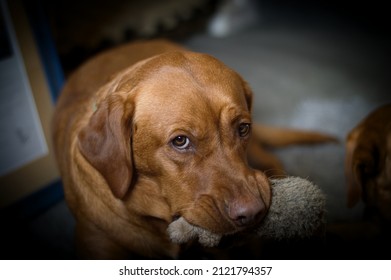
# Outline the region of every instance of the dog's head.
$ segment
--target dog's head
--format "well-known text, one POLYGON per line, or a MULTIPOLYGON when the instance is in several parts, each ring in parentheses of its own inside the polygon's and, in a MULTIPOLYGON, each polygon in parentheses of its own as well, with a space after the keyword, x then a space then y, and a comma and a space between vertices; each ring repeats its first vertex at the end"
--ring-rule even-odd
MULTIPOLYGON (((217 233, 232 233, 256 224, 264 217, 270 205, 271 194, 269 182, 263 173, 249 168, 246 153, 251 135, 251 114, 252 92, 240 76, 217 60, 207 55, 185 52, 173 52, 160 55, 141 62, 122 72, 100 90, 96 104, 97 108, 86 125, 79 134, 79 149, 86 159, 105 179, 114 196, 125 201, 131 199, 135 191, 142 194, 145 184, 159 193, 167 205, 166 210, 172 219, 183 217, 190 223, 217 233)), ((147 196, 138 198, 148 200, 147 196)))

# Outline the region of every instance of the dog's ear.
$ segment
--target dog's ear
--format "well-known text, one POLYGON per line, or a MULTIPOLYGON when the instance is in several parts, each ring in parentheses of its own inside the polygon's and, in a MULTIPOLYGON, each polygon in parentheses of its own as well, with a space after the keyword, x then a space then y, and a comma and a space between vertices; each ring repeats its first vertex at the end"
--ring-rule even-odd
POLYGON ((360 199, 362 190, 360 174, 357 162, 357 159, 355 159, 356 144, 356 140, 352 136, 348 136, 346 146, 345 169, 345 174, 347 182, 347 207, 351 207, 355 206, 360 199))
POLYGON ((378 164, 380 160, 380 155, 378 150, 373 143, 363 146, 358 146, 356 136, 352 134, 348 136, 346 147, 345 172, 348 187, 347 192, 347 203, 348 207, 354 207, 360 199, 366 200, 366 183, 369 181, 374 179, 379 170, 378 164))
POLYGON ((132 102, 119 94, 112 93, 100 103, 87 124, 81 131, 78 136, 79 141, 78 146, 81 153, 87 160, 105 179, 115 197, 122 199, 129 189, 132 183, 133 170, 131 146, 131 124, 134 107, 132 102))

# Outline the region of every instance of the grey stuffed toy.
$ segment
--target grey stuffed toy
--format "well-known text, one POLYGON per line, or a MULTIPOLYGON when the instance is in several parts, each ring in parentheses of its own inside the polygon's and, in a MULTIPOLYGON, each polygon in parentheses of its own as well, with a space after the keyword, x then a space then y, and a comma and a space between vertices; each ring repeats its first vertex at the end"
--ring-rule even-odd
MULTIPOLYGON (((280 239, 302 238, 311 237, 324 227, 325 221, 325 197, 321 190, 317 186, 305 179, 296 177, 288 177, 283 179, 275 179, 271 180, 272 196, 272 201, 268 213, 257 229, 255 229, 257 235, 264 237, 282 240, 280 239)), ((168 233, 172 241, 179 244, 198 238, 198 242, 205 247, 213 247, 219 244, 222 235, 211 232, 207 230, 190 224, 182 217, 168 225, 168 233)))

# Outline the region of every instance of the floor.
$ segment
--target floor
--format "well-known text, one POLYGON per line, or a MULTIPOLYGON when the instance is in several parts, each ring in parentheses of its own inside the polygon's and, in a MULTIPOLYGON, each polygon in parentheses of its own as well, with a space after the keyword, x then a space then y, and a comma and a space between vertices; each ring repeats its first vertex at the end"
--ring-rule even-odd
MULTIPOLYGON (((391 101, 389 90, 389 46, 384 40, 384 36, 376 36, 372 33, 346 25, 342 22, 327 22, 320 20, 277 17, 261 18, 259 22, 226 37, 220 38, 211 36, 206 33, 196 35, 185 41, 184 45, 195 51, 208 53, 218 58, 241 74, 250 84, 254 92, 254 101, 253 114, 256 121, 279 126, 315 130, 334 135, 339 139, 341 143, 307 147, 291 147, 276 151, 283 161, 287 171, 291 175, 304 177, 316 183, 327 195, 327 218, 329 223, 342 223, 359 222, 362 217, 362 204, 350 210, 345 205, 345 182, 343 170, 344 154, 344 140, 347 134, 365 115, 378 106, 391 101)), ((36 244, 32 249, 44 248, 40 255, 44 258, 73 258, 72 239, 74 222, 63 200, 42 215, 29 222, 25 229, 36 244)), ((37 252, 29 252, 22 254, 28 258, 34 258, 37 252)))

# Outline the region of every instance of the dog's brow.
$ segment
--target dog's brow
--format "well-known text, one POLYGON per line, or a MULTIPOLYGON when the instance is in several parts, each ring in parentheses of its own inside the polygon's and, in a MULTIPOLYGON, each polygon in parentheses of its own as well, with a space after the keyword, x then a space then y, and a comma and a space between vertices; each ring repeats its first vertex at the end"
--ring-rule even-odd
POLYGON ((228 121, 231 125, 232 124, 242 119, 246 120, 250 122, 251 120, 251 116, 249 112, 239 107, 233 106, 229 106, 231 107, 226 107, 221 110, 220 115, 220 122, 226 123, 228 119, 228 121))

